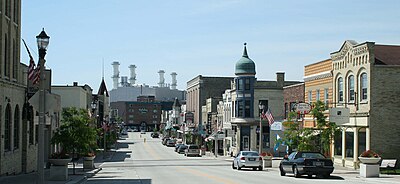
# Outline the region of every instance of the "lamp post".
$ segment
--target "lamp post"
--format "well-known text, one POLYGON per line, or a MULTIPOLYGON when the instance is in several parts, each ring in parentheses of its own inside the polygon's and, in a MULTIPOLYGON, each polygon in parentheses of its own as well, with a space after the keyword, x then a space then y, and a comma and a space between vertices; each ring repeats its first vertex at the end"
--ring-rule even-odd
POLYGON ((45 73, 44 75, 45 68, 44 70, 46 60, 44 58, 46 54, 48 43, 49 45, 49 39, 50 37, 45 33, 44 28, 38 36, 36 36, 39 53, 39 76, 40 74, 39 83, 39 113, 38 136, 38 156, 37 160, 38 178, 38 183, 44 183, 44 139, 45 119, 45 115, 46 111, 45 104, 45 73))
POLYGON ((262 151, 262 111, 263 111, 265 107, 266 106, 260 103, 259 106, 260 113, 259 114, 260 119, 259 126, 259 152, 261 155, 262 151))

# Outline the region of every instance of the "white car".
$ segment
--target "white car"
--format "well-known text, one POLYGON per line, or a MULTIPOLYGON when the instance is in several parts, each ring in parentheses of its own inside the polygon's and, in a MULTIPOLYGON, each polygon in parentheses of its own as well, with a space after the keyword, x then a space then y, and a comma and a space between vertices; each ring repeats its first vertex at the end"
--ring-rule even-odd
POLYGON ((191 156, 189 155, 196 156, 201 156, 200 154, 200 150, 198 145, 193 144, 189 144, 185 150, 184 155, 187 156, 191 156))
POLYGON ((262 162, 262 158, 257 151, 240 151, 235 157, 232 164, 232 168, 235 169, 241 170, 243 168, 251 168, 256 171, 257 167, 261 172, 263 169, 262 162))

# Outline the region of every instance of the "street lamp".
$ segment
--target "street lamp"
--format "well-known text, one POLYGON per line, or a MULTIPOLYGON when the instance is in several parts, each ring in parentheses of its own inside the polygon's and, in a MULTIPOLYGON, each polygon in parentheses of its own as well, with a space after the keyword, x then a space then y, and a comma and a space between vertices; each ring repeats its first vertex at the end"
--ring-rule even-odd
POLYGON ((45 119, 45 115, 46 111, 45 104, 45 87, 44 83, 45 77, 44 73, 45 69, 45 65, 44 65, 46 61, 44 58, 46 54, 48 43, 49 45, 49 39, 50 37, 45 33, 44 28, 38 36, 36 36, 39 53, 39 61, 38 65, 39 69, 39 76, 40 74, 39 81, 39 113, 38 136, 38 158, 37 162, 38 176, 38 182, 40 183, 44 183, 44 139, 45 119))
POLYGON ((262 151, 262 114, 265 107, 265 105, 261 103, 259 105, 259 111, 260 111, 259 115, 260 119, 259 126, 259 152, 261 155, 262 151))

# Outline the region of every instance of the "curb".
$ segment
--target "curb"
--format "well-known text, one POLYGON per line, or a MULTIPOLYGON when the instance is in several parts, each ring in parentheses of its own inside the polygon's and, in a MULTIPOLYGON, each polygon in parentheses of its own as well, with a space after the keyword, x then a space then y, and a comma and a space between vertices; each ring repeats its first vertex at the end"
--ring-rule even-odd
POLYGON ((79 180, 75 181, 71 181, 66 183, 67 184, 75 184, 86 183, 87 179, 87 177, 85 176, 81 177, 79 180))
POLYGON ((92 177, 100 171, 102 170, 101 166, 100 168, 97 168, 93 170, 86 173, 85 176, 85 177, 90 178, 92 177))

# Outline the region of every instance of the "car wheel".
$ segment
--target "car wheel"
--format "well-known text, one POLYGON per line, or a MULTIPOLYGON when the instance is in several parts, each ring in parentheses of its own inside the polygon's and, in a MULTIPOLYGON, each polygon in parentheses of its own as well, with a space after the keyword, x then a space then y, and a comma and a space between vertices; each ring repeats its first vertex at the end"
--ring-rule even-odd
POLYGON ((280 167, 280 174, 281 176, 285 176, 286 174, 282 167, 282 165, 280 165, 279 169, 280 167))
POLYGON ((232 163, 232 169, 236 169, 234 165, 234 163, 232 163))
POLYGON ((296 165, 295 167, 294 165, 293 170, 294 176, 297 178, 301 176, 296 165))
POLYGON ((255 170, 256 172, 257 168, 252 168, 254 172, 255 170))
POLYGON ((241 170, 241 168, 239 164, 237 164, 237 169, 240 170, 241 170))
POLYGON ((312 174, 308 174, 307 176, 308 178, 312 178, 312 174))
POLYGON ((325 178, 329 178, 330 176, 330 174, 329 173, 326 173, 322 174, 322 177, 325 178))
POLYGON ((262 171, 264 169, 262 168, 264 167, 260 166, 258 167, 259 171, 262 171))

